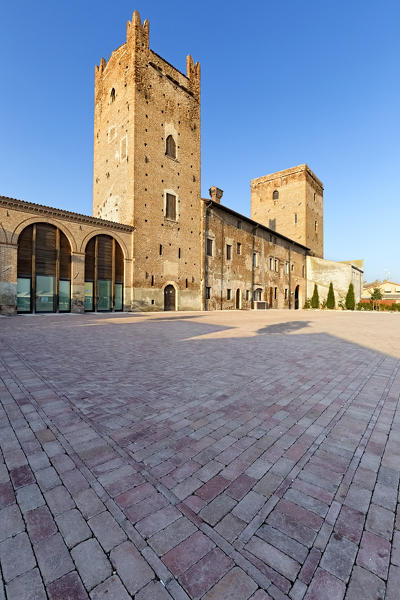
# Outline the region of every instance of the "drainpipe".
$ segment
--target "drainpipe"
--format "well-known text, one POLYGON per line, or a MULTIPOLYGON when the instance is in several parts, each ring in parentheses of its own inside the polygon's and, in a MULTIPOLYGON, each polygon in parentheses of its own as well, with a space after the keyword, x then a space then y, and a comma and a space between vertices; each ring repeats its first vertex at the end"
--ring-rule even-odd
POLYGON ((289 269, 289 311, 292 307, 291 286, 291 244, 289 243, 288 247, 288 251, 289 269))

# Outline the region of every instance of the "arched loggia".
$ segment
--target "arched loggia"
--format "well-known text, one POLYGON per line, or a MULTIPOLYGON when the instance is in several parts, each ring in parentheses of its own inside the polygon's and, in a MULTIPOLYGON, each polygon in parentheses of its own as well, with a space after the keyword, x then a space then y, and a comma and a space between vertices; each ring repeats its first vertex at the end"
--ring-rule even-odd
POLYGON ((123 258, 123 254, 120 246, 116 240, 110 236, 100 234, 90 239, 86 246, 85 255, 85 296, 84 303, 85 311, 97 311, 101 312, 116 311, 123 311, 123 305, 124 265, 123 258))

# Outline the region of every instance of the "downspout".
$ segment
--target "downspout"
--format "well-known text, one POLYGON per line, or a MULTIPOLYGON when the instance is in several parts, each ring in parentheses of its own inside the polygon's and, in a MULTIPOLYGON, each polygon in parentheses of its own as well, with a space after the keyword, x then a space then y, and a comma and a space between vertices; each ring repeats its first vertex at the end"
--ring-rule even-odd
POLYGON ((224 270, 224 253, 225 249, 224 238, 224 222, 221 218, 221 235, 222 239, 221 244, 221 285, 220 306, 220 310, 223 310, 223 292, 224 270))
POLYGON ((288 268, 289 272, 289 311, 292 307, 292 303, 291 288, 291 243, 289 243, 288 248, 288 256, 289 264, 288 268))

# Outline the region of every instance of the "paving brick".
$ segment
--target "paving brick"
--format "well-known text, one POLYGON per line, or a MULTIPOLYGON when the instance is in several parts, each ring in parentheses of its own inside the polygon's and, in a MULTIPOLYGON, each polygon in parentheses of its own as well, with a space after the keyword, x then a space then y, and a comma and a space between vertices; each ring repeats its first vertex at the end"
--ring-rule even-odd
POLYGON ((390 541, 392 537, 394 524, 394 513, 382 507, 372 504, 371 503, 368 513, 365 528, 370 531, 390 541))
POLYGON ((105 510, 105 506, 104 505, 96 494, 93 489, 85 489, 74 495, 74 499, 79 509, 85 518, 87 519, 105 510))
POLYGON ((136 528, 146 539, 164 528, 182 516, 180 512, 173 506, 168 506, 150 515, 137 523, 136 524, 136 528))
POLYGON ((211 460, 202 467, 202 468, 195 472, 195 476, 203 482, 207 482, 216 475, 223 469, 223 464, 217 460, 211 460))
POLYGON ((371 497, 371 493, 368 489, 364 489, 352 484, 349 489, 348 493, 344 502, 344 504, 364 514, 368 512, 369 505, 371 497))
POLYGON ((61 481, 57 474, 57 473, 53 467, 49 467, 35 472, 37 482, 42 491, 46 491, 51 489, 61 484, 61 481))
POLYGON ((346 600, 382 600, 385 596, 385 583, 375 575, 369 571, 357 566, 355 566, 352 572, 346 596, 346 600))
POLYGON ((322 558, 321 563, 321 567, 343 581, 347 582, 354 564, 356 555, 358 550, 358 546, 349 540, 337 534, 333 534, 330 539, 322 558))
POLYGON ((232 482, 226 490, 226 494, 227 494, 236 500, 239 501, 248 493, 257 482, 255 478, 251 477, 246 474, 242 474, 232 482))
POLYGON ((399 596, 400 586, 400 567, 398 566, 391 565, 389 571, 389 575, 387 585, 385 600, 398 600, 399 596))
POLYGON ((31 484, 25 486, 18 489, 16 493, 17 497, 17 501, 22 512, 23 513, 43 505, 46 504, 39 488, 36 484, 31 484))
POLYGON ((197 514, 206 504, 206 501, 205 501, 198 496, 194 495, 192 495, 184 499, 184 504, 190 508, 191 510, 197 514))
POLYGON ((257 536, 283 552, 294 559, 301 564, 304 562, 308 554, 308 549, 304 546, 287 535, 267 524, 261 527, 257 532, 257 536))
POLYGON ((390 551, 390 543, 386 540, 367 531, 365 531, 362 537, 360 548, 357 559, 357 564, 366 569, 374 573, 383 579, 387 579, 387 573, 389 565, 390 551))
POLYGON ((31 570, 37 565, 34 557, 29 539, 26 533, 20 533, 14 537, 8 538, 0 543, 0 560, 4 581, 8 582, 19 575, 31 570))
POLYGON ((375 504, 377 504, 389 510, 393 511, 396 509, 397 495, 397 487, 389 487, 383 484, 377 483, 374 489, 372 500, 375 504))
POLYGON ((229 485, 229 480, 220 475, 217 475, 208 481, 208 482, 197 489, 196 494, 204 500, 208 502, 212 500, 222 493, 225 488, 229 485))
POLYGON ((155 534, 149 539, 149 543, 160 556, 166 553, 174 547, 176 546, 195 532, 197 528, 185 517, 181 517, 163 530, 155 534))
POLYGON ((71 552, 74 561, 77 569, 86 589, 90 590, 111 575, 112 571, 110 563, 100 546, 97 540, 93 539, 89 539, 74 547, 71 552))
POLYGON ((57 533, 57 527, 49 510, 46 506, 41 506, 26 513, 25 517, 28 531, 31 542, 35 543, 52 535, 57 533))
POLYGON ((320 516, 306 509, 305 509, 290 501, 282 498, 276 506, 276 509, 285 514, 293 519, 314 530, 314 531, 318 531, 322 524, 323 520, 320 516))
POLYGON ((106 511, 91 518, 88 522, 88 524, 103 548, 107 552, 127 539, 127 536, 109 512, 106 511))
MULTIPOLYGON (((135 596, 135 600, 149 600, 147 599, 156 600, 172 600, 172 596, 168 593, 164 586, 159 582, 153 581, 147 585, 135 596)), ((178 596, 173 595, 174 599, 180 600, 178 596)), ((114 600, 120 600, 117 598, 114 600)))
POLYGON ((230 571, 204 596, 204 600, 220 600, 224 599, 235 600, 248 600, 256 590, 258 586, 243 570, 238 567, 235 567, 230 571))
POLYGON ((231 511, 233 507, 237 504, 236 501, 231 498, 225 494, 221 494, 213 500, 202 509, 199 514, 203 520, 213 526, 221 520, 227 513, 231 511))
POLYGON ((218 548, 214 548, 194 565, 186 571, 180 579, 181 584, 188 593, 191 598, 196 599, 202 596, 216 583, 220 580, 223 576, 233 565, 233 561, 218 548))
POLYGON ((131 596, 127 592, 120 579, 115 575, 113 575, 102 583, 95 587, 90 593, 90 598, 93 600, 130 600, 131 596))
POLYGON ((329 507, 327 504, 294 488, 289 488, 283 497, 300 506, 317 514, 321 516, 321 517, 325 517, 328 511, 329 507))
POLYGON ((400 531, 396 530, 393 537, 392 547, 391 562, 396 565, 400 567, 400 531))
POLYGON ((168 502, 166 498, 161 494, 157 493, 152 496, 125 509, 125 513, 132 523, 135 523, 143 519, 147 516, 156 511, 167 506, 168 502))
POLYGON ((348 506, 342 506, 341 510, 335 525, 335 532, 355 543, 360 541, 365 519, 365 514, 348 506))
POLYGON ((215 530, 221 535, 229 542, 231 543, 237 538, 247 525, 247 523, 243 521, 234 515, 229 513, 216 525, 215 530))
POLYGON ((81 514, 77 509, 73 509, 56 516, 56 521, 65 542, 70 549, 79 543, 91 537, 92 533, 81 514))
POLYGON ((88 600, 89 597, 76 571, 73 571, 49 584, 47 588, 49 600, 88 600))
POLYGON ((145 483, 143 484, 132 488, 121 494, 114 499, 122 508, 126 508, 143 500, 155 494, 155 488, 149 483, 145 483))
POLYGON ((256 515, 258 511, 262 508, 266 501, 265 497, 253 491, 249 491, 243 498, 236 506, 233 510, 233 514, 242 520, 248 523, 256 515))
POLYGON ((17 505, 18 504, 11 504, 0 510, 0 542, 7 538, 16 534, 24 531, 25 525, 21 516, 21 513, 17 505))
POLYGON ((15 489, 17 489, 26 485, 35 483, 35 479, 31 470, 28 465, 24 465, 13 469, 10 472, 10 477, 13 485, 15 489))
POLYGON ((245 547, 247 551, 253 554, 275 570, 291 581, 295 580, 300 569, 300 564, 282 552, 275 547, 254 535, 245 547))
POLYGON ((197 531, 185 540, 165 554, 163 557, 163 561, 170 571, 177 576, 181 575, 195 563, 197 562, 211 550, 216 545, 202 533, 197 531))
MULTIPOLYGON (((330 600, 342 600, 345 594, 346 588, 344 583, 323 569, 318 568, 305 596, 305 600, 321 600, 322 598, 326 598, 330 600)), ((361 600, 360 596, 359 600, 361 600)))
MULTIPOLYGON (((40 576, 38 569, 35 568, 15 578, 7 584, 6 588, 8 597, 11 600, 47 600, 47 595, 40 576)), ((0 597, 1 599, 1 592, 0 597)))
POLYGON ((58 486, 46 492, 45 495, 46 501, 50 509, 54 515, 58 515, 63 513, 75 507, 75 504, 71 496, 67 490, 64 486, 58 486))
POLYGON ((116 571, 130 594, 134 594, 148 583, 154 578, 154 574, 152 570, 132 543, 125 542, 111 551, 110 558, 112 563, 116 571))
POLYGON ((307 590, 307 586, 299 580, 297 580, 293 585, 289 595, 291 599, 292 600, 303 600, 305 594, 307 590))
POLYGON ((74 567, 69 553, 60 534, 56 534, 44 539, 37 543, 34 548, 39 567, 43 578, 46 584, 51 582, 61 577, 75 568, 74 567))
POLYGON ((307 527, 300 523, 295 519, 277 510, 273 510, 267 518, 267 523, 296 540, 305 546, 311 547, 316 537, 315 531, 308 527, 307 527))

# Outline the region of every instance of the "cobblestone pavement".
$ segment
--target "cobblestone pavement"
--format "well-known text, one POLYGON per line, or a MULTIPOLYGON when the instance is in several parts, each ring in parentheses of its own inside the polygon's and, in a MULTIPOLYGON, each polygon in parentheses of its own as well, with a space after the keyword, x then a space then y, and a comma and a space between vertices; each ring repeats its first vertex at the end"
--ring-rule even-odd
POLYGON ((400 469, 400 315, 337 312, 333 313, 304 311, 226 312, 213 313, 24 316, 0 319, 0 550, 1 568, 0 599, 19 600, 126 600, 202 599, 207 600, 342 600, 398 600, 400 587, 400 517, 398 489, 400 469))

